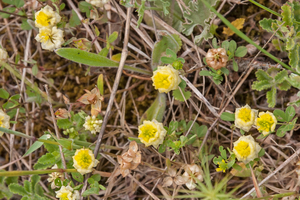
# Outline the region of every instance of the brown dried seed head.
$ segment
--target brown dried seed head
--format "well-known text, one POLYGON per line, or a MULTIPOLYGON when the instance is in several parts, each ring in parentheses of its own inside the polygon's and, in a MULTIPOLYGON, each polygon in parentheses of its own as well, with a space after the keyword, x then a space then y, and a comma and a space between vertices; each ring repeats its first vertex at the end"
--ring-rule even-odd
POLYGON ((124 178, 126 176, 130 173, 130 170, 137 168, 137 167, 141 162, 141 154, 139 150, 138 152, 138 146, 136 142, 134 141, 132 141, 129 146, 129 150, 121 155, 122 156, 117 156, 118 163, 120 164, 120 171, 124 178))
POLYGON ((217 70, 221 68, 226 66, 228 59, 228 57, 225 49, 223 48, 219 48, 217 49, 209 49, 206 55, 206 62, 210 68, 211 67, 217 70))

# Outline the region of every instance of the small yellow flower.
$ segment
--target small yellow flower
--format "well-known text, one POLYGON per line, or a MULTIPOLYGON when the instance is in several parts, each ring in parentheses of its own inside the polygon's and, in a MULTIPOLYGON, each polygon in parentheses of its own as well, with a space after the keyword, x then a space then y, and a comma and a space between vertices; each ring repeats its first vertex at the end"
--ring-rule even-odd
POLYGON ((165 135, 166 135, 166 131, 163 126, 163 124, 158 122, 154 119, 151 121, 146 121, 148 120, 143 121, 143 124, 139 126, 139 136, 138 136, 141 142, 145 144, 145 146, 149 146, 152 145, 156 148, 161 144, 163 143, 165 135))
POLYGON ((8 58, 8 54, 7 51, 1 48, 0 49, 0 61, 7 62, 8 58))
POLYGON ((244 105, 246 106, 240 108, 236 108, 235 115, 235 125, 236 127, 241 129, 247 132, 251 129, 252 125, 254 125, 255 120, 257 117, 257 115, 258 111, 254 109, 250 109, 252 108, 248 105, 244 105))
POLYGON ((259 118, 257 118, 255 123, 257 128, 264 136, 274 131, 277 123, 277 120, 275 116, 271 112, 267 111, 268 112, 260 112, 259 114, 259 118))
MULTIPOLYGON (((10 118, 5 112, 0 109, 0 127, 8 129, 10 128, 10 118)), ((0 138, 4 133, 0 131, 0 138)))
POLYGON ((39 33, 35 38, 37 41, 43 43, 41 44, 42 48, 47 50, 52 51, 57 48, 60 48, 61 46, 64 42, 63 35, 63 31, 59 29, 56 28, 58 27, 54 27, 50 28, 43 28, 39 29, 39 33))
POLYGON ((222 172, 221 171, 225 172, 228 168, 228 164, 226 163, 224 159, 223 158, 221 162, 222 163, 218 162, 219 167, 215 170, 218 172, 222 172))
POLYGON ((246 164, 258 157, 258 154, 261 149, 261 148, 258 143, 257 144, 251 135, 247 135, 249 136, 242 136, 235 142, 234 143, 234 147, 233 151, 235 155, 238 160, 243 162, 246 164))
POLYGON ((77 149, 74 156, 72 157, 73 159, 74 164, 73 165, 76 170, 83 175, 87 173, 93 172, 92 171, 94 166, 95 168, 99 162, 100 161, 96 160, 91 150, 82 148, 84 149, 77 149))
POLYGON ((79 192, 77 190, 73 191, 73 188, 69 186, 65 187, 66 186, 62 186, 60 190, 56 191, 56 197, 60 199, 58 200, 78 200, 80 199, 79 192))
POLYGON ((105 4, 109 2, 109 0, 87 0, 85 1, 97 7, 103 7, 104 5, 105 4))
POLYGON ((179 72, 172 67, 172 65, 168 65, 166 66, 158 66, 158 68, 157 70, 153 72, 153 76, 151 78, 153 82, 153 87, 154 85, 155 89, 158 89, 160 93, 167 93, 172 90, 178 89, 178 85, 180 84, 181 80, 179 76, 179 72))
POLYGON ((59 22, 60 22, 61 18, 59 14, 57 12, 53 11, 52 7, 51 7, 47 5, 47 6, 43 8, 39 11, 35 13, 35 25, 37 28, 50 27, 54 26, 55 25, 59 22))

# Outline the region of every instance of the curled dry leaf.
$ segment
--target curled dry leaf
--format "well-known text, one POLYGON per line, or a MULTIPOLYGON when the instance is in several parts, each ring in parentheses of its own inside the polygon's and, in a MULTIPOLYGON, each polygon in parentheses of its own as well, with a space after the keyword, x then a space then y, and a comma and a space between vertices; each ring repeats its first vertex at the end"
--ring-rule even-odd
POLYGON ((223 48, 220 48, 216 49, 209 49, 206 55, 206 62, 208 66, 213 68, 213 69, 217 70, 221 68, 226 66, 228 59, 228 57, 225 49, 223 48))
POLYGON ((138 146, 136 142, 134 141, 132 141, 129 146, 129 147, 128 151, 122 154, 121 156, 117 156, 118 163, 120 164, 120 171, 123 177, 127 176, 130 172, 130 170, 136 169, 137 167, 141 162, 141 153, 142 152, 138 151, 138 146))

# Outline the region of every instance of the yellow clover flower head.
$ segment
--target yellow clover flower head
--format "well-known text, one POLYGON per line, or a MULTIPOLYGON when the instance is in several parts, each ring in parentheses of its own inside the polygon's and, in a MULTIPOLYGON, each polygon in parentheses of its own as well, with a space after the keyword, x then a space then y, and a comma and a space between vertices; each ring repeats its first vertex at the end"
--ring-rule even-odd
POLYGON ((51 27, 57 24, 61 20, 61 16, 56 12, 51 7, 47 5, 39 11, 35 13, 35 25, 37 28, 50 27, 51 27))
POLYGON ((96 119, 96 116, 87 116, 85 120, 85 123, 82 125, 86 128, 84 129, 87 130, 91 131, 92 134, 97 134, 95 133, 100 132, 102 124, 103 121, 101 120, 96 119))
POLYGON ((152 145, 156 148, 160 145, 158 144, 162 144, 167 131, 164 128, 162 123, 160 123, 154 119, 152 121, 148 121, 148 120, 143 121, 143 124, 138 127, 139 132, 139 136, 138 136, 141 142, 145 144, 145 146, 149 146, 152 145))
POLYGON ((252 108, 250 106, 246 104, 246 105, 240 108, 236 108, 235 115, 235 125, 236 127, 241 129, 245 131, 246 132, 248 132, 254 124, 257 117, 258 111, 254 109, 250 109, 252 108))
POLYGON ((8 54, 6 50, 5 50, 0 47, 0 61, 7 62, 8 58, 8 54))
POLYGON ((217 168, 216 169, 217 172, 222 172, 220 171, 224 172, 228 169, 228 165, 225 161, 223 158, 221 162, 218 162, 219 167, 217 168))
POLYGON ((95 168, 99 162, 100 161, 96 160, 91 150, 82 148, 84 149, 77 149, 74 156, 72 157, 73 159, 74 164, 73 165, 76 170, 83 175, 87 173, 93 172, 92 171, 94 166, 95 168))
POLYGON ((77 190, 73 191, 73 188, 68 185, 67 187, 63 186, 62 186, 60 190, 56 191, 56 197, 60 199, 61 200, 79 200, 80 198, 79 192, 77 190))
POLYGON ((105 4, 109 2, 109 0, 87 0, 85 1, 97 7, 103 7, 104 5, 105 4))
POLYGON ((160 93, 167 93, 172 90, 178 89, 178 85, 180 84, 181 80, 179 76, 179 72, 172 67, 172 65, 168 65, 166 66, 158 66, 158 68, 157 70, 153 72, 153 76, 151 78, 153 82, 153 87, 154 85, 155 89, 158 89, 160 93))
POLYGON ((47 50, 52 51, 57 48, 60 48, 61 46, 64 42, 63 35, 63 31, 59 29, 56 28, 58 27, 54 27, 50 28, 41 28, 39 29, 39 33, 35 38, 37 41, 43 43, 41 44, 42 48, 47 50))
POLYGON ((249 136, 241 136, 235 143, 234 141, 234 146, 233 151, 235 155, 238 160, 243 162, 246 164, 258 157, 258 154, 261 149, 261 148, 257 142, 255 142, 255 141, 251 135, 247 135, 249 136))
MULTIPOLYGON (((0 109, 0 127, 9 129, 10 127, 10 118, 4 111, 0 109)), ((1 130, 0 132, 0 137, 4 134, 1 130)))
POLYGON ((268 112, 260 112, 259 114, 259 118, 257 118, 255 123, 257 128, 264 136, 274 131, 277 123, 277 120, 275 116, 271 112, 267 111, 268 112))

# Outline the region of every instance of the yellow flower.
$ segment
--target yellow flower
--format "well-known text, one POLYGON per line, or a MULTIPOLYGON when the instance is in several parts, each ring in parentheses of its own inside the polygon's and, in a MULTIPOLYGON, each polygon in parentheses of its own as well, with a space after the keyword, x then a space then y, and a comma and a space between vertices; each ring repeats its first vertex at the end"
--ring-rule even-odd
POLYGON ((145 144, 145 146, 149 146, 152 145, 156 148, 161 144, 163 143, 165 135, 166 135, 166 131, 163 126, 163 124, 158 122, 154 119, 151 121, 146 121, 148 120, 143 121, 143 124, 139 126, 139 136, 138 136, 141 142, 145 144))
POLYGON ((85 1, 97 7, 103 7, 104 5, 105 4, 109 2, 109 0, 87 0, 85 1))
POLYGON ((8 58, 8 54, 7 51, 1 48, 0 49, 0 61, 7 62, 8 58))
POLYGON ((49 50, 52 51, 57 48, 60 48, 61 46, 64 42, 63 35, 63 31, 59 29, 56 28, 58 27, 54 27, 50 28, 43 28, 39 29, 39 33, 35 38, 37 41, 42 43, 41 45, 43 49, 49 50))
POLYGON ((52 7, 51 7, 47 5, 47 6, 43 8, 39 11, 35 13, 35 25, 37 28, 50 27, 54 26, 55 25, 59 22, 60 22, 61 18, 59 14, 57 12, 53 11, 52 7))
MULTIPOLYGON (((10 128, 10 118, 5 112, 0 109, 0 127, 8 129, 10 128)), ((0 131, 0 138, 4 133, 0 131)))
POLYGON ((259 114, 259 118, 257 118, 255 123, 257 127, 257 128, 264 136, 274 131, 277 123, 277 120, 275 116, 271 112, 267 111, 268 112, 260 112, 259 114))
POLYGON ((82 148, 84 149, 77 149, 74 156, 72 157, 73 159, 74 164, 73 165, 76 170, 83 175, 87 173, 93 172, 92 171, 94 166, 95 168, 99 162, 100 161, 96 160, 91 150, 82 148))
POLYGON ((251 135, 247 135, 249 136, 242 136, 235 142, 234 143, 234 147, 233 151, 235 155, 238 160, 243 162, 246 164, 251 161, 258 157, 258 154, 261 149, 261 148, 258 143, 256 143, 251 135))
POLYGON ((236 108, 235 115, 235 125, 236 127, 241 129, 247 132, 251 129, 252 125, 254 125, 255 120, 257 117, 257 115, 258 111, 254 109, 250 109, 252 108, 248 105, 244 105, 246 106, 240 108, 236 108))
POLYGON ((76 189, 73 193, 73 188, 69 186, 65 187, 66 186, 62 186, 60 190, 56 191, 56 197, 60 199, 61 200, 79 200, 80 198, 79 193, 76 189))
POLYGON ((158 68, 157 70, 153 72, 153 76, 151 78, 153 82, 153 87, 154 85, 155 89, 158 89, 160 93, 167 93, 172 90, 178 89, 178 85, 180 84, 181 80, 179 76, 179 72, 172 67, 172 65, 168 65, 166 66, 158 66, 158 68))

